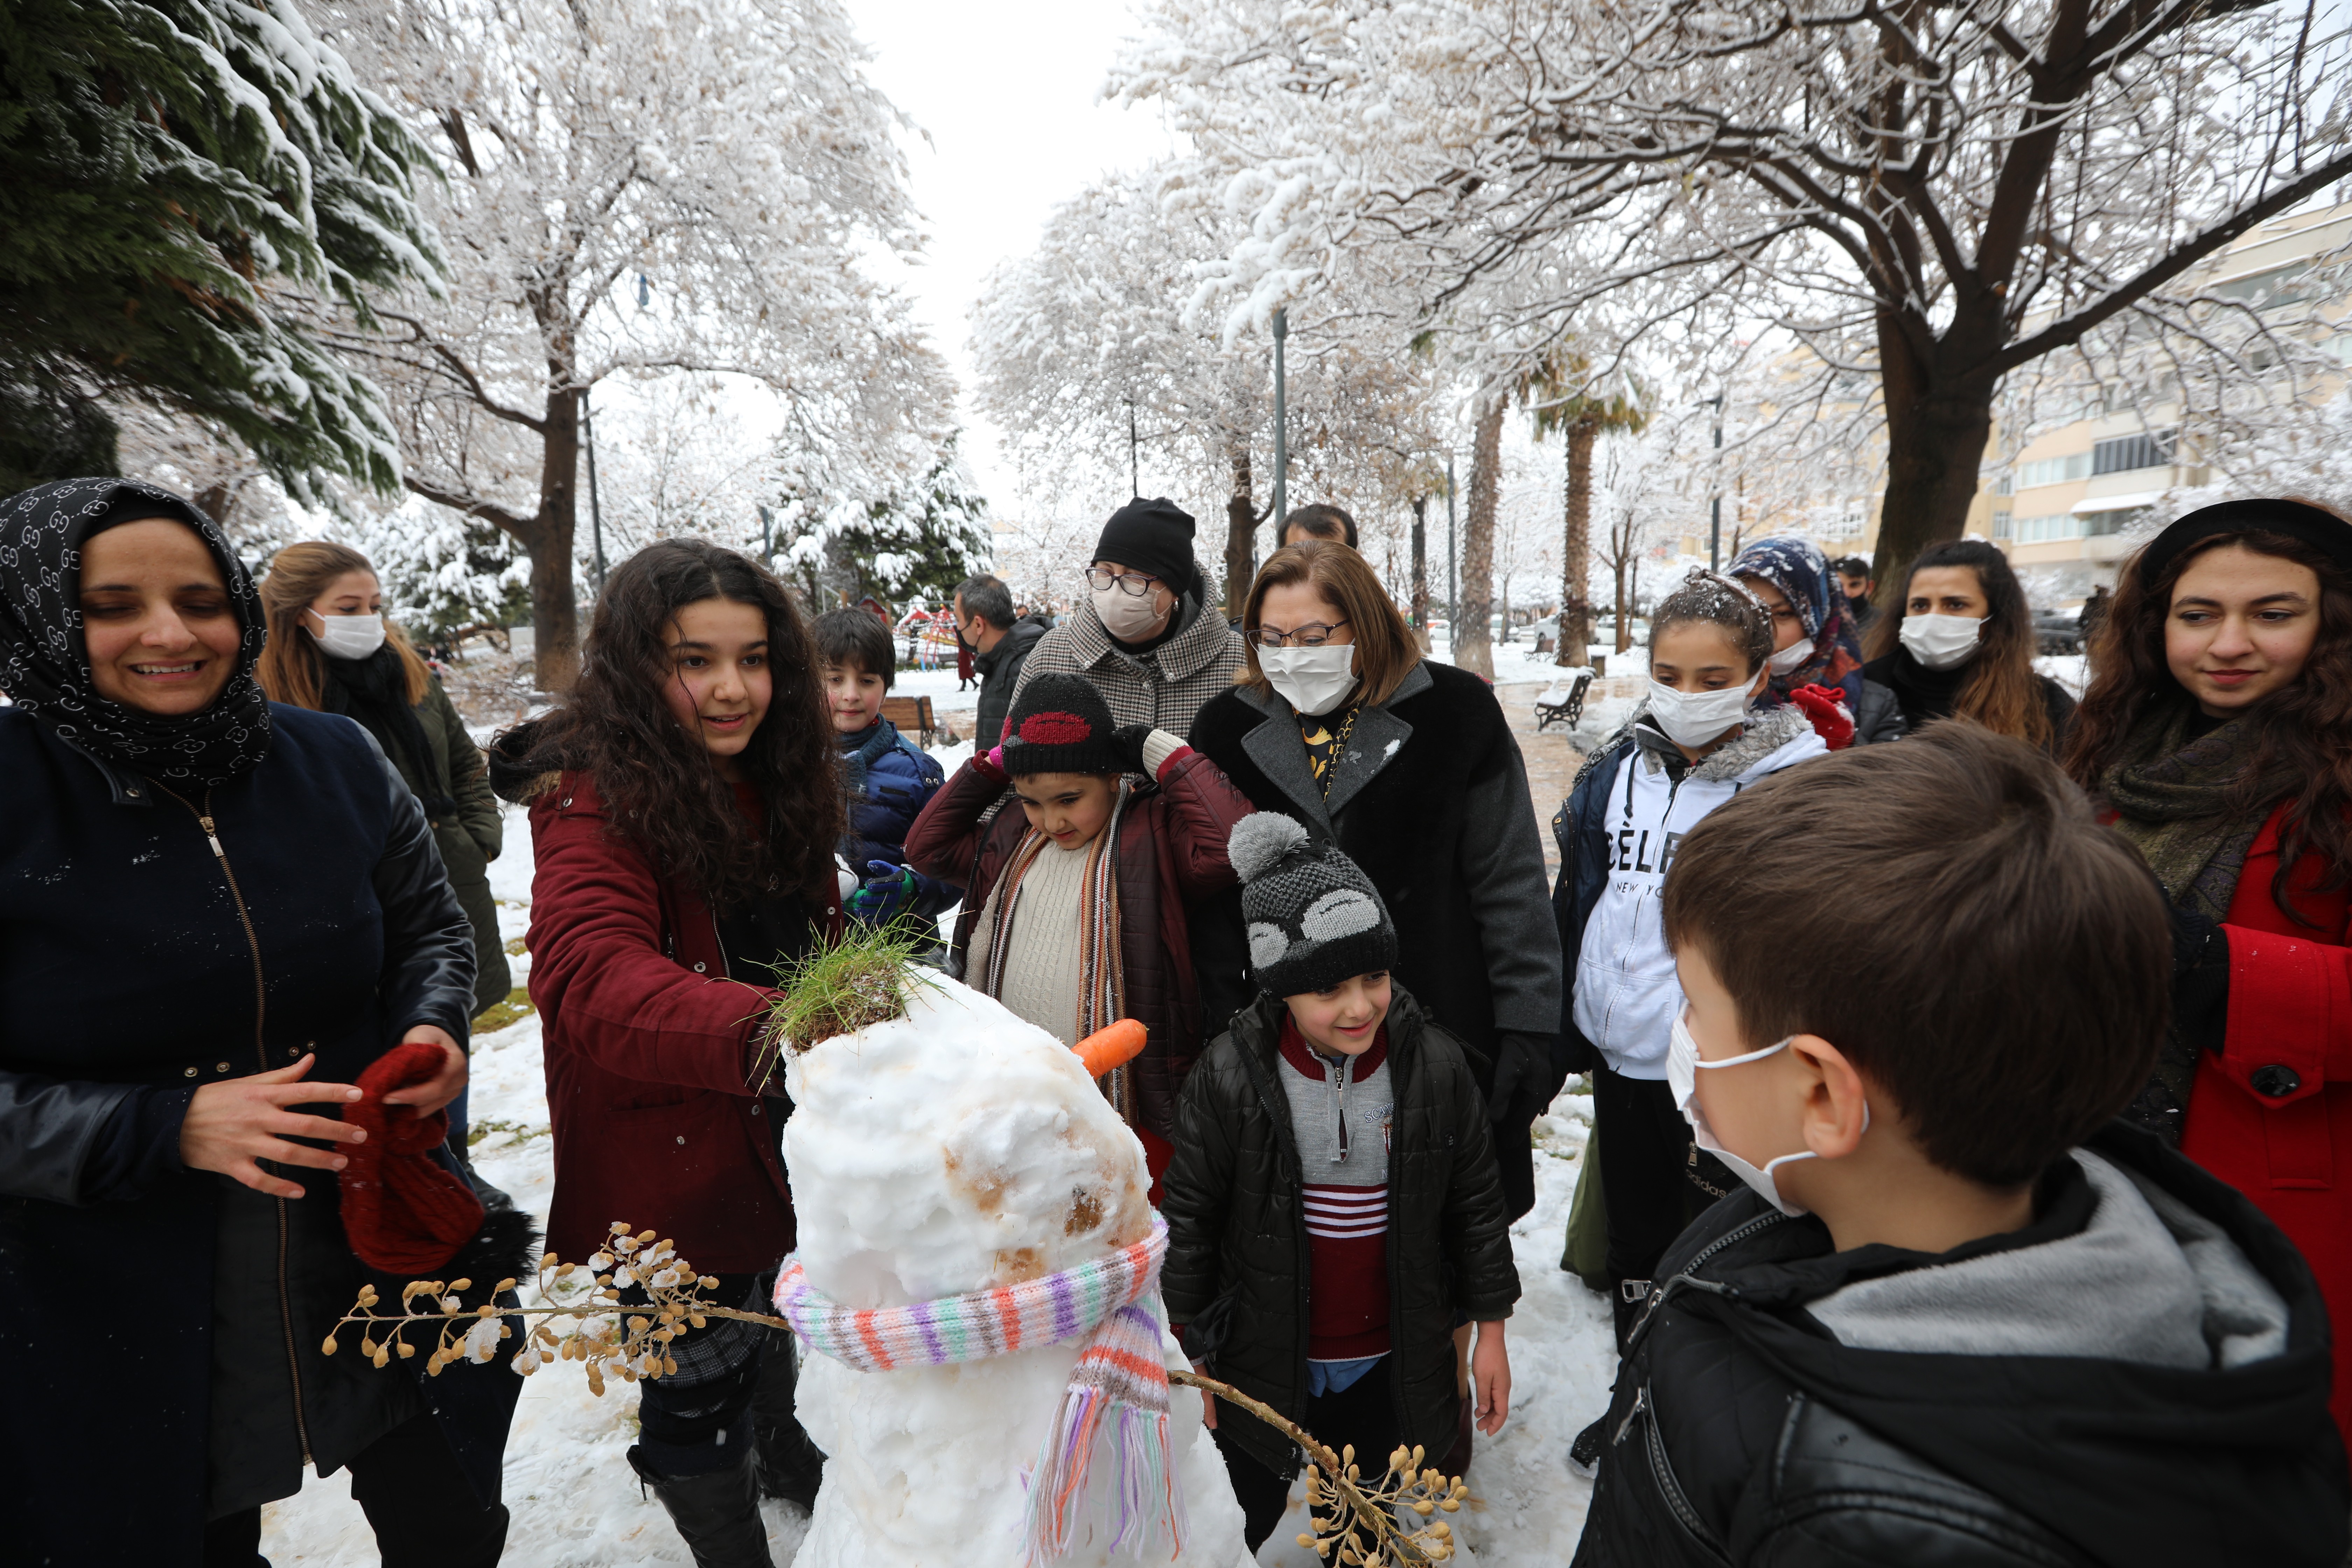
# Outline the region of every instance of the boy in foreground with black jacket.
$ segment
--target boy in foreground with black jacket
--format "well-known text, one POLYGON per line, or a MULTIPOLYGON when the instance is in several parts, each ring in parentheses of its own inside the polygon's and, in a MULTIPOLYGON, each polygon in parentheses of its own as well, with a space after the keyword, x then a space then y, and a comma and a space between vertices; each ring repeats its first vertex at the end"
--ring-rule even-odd
MULTIPOLYGON (((1469 1373, 1480 1430, 1498 1433, 1508 1413, 1509 1377, 1503 1323, 1519 1292, 1486 1110, 1461 1044, 1435 1026, 1390 977, 1398 939, 1380 896, 1350 858, 1283 814, 1258 813, 1234 827, 1227 855, 1243 881, 1241 897, 1256 996, 1200 1059, 1185 1087, 1160 1210, 1170 1227, 1161 1295, 1194 1364, 1273 1406, 1336 1451, 1351 1443, 1367 1475, 1378 1475, 1397 1447, 1423 1447, 1427 1464, 1445 1468, 1463 1436, 1453 1330, 1462 1321, 1477 1324, 1469 1373)), ((1247 1418, 1221 1421, 1213 1397, 1206 1412, 1245 1516, 1245 1541, 1254 1553, 1280 1522, 1300 1456, 1275 1429, 1247 1418)))
POLYGON ((1696 1134, 1749 1188, 1717 1203, 1667 1250, 1621 1369, 1578 1565, 1782 1563, 2089 1564, 2342 1563, 2352 1493, 2328 1405, 2327 1317, 2310 1272, 2284 1237, 2242 1196, 2116 1116, 2148 1078, 2168 1024, 2170 942, 2163 900, 2147 869, 2049 762, 2025 745, 1955 721, 1897 745, 1844 752, 1755 785, 1684 839, 1664 891, 1664 922, 1689 1005, 1675 1028, 1668 1076, 1696 1134), (1835 973, 1788 961, 1780 918, 1790 906, 1811 910, 1817 944, 1843 957, 1835 973), (1843 852, 1832 862, 1790 821, 1838 821, 1843 852))

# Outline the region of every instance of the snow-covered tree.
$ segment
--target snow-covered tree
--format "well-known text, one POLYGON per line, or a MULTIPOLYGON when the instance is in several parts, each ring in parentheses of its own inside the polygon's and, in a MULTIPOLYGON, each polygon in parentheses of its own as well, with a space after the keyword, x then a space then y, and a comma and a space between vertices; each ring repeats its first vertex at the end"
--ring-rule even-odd
POLYGON ((786 542, 777 563, 817 600, 836 593, 851 602, 869 595, 891 605, 912 596, 935 605, 945 601, 963 580, 988 567, 993 545, 986 505, 951 437, 941 444, 929 471, 917 482, 898 488, 882 498, 864 504, 848 503, 786 542))
POLYGON ((388 0, 333 8, 354 55, 367 59, 384 94, 433 135, 448 176, 433 211, 455 259, 449 300, 384 311, 390 331, 346 344, 378 365, 395 402, 413 492, 506 531, 530 552, 539 680, 551 689, 567 680, 577 654, 573 564, 582 500, 581 403, 608 375, 670 371, 741 374, 777 391, 793 426, 828 451, 835 473, 876 475, 873 495, 908 468, 921 410, 949 402, 942 369, 893 296, 860 265, 866 247, 911 253, 919 241, 892 132, 898 115, 864 75, 865 54, 838 0, 684 0, 652 7, 600 0, 388 0))
POLYGON ((2351 174, 2352 43, 2342 9, 2314 0, 2073 0, 1823 7, 1795 0, 1666 0, 1528 5, 1515 0, 1438 0, 1406 7, 1342 0, 1160 0, 1116 88, 1128 99, 1156 97, 1225 173, 1252 221, 1222 278, 1231 315, 1252 320, 1341 270, 1349 253, 1372 248, 1419 272, 1433 303, 1499 289, 1533 353, 1595 310, 1616 310, 1630 329, 1690 313, 1769 321, 1805 345, 1819 378, 1871 377, 1889 450, 1877 574, 1891 578, 1923 545, 1961 531, 2001 379, 2130 312, 2177 324, 2196 308, 2193 268, 2219 247, 2351 174))
POLYGON ((447 637, 471 627, 513 625, 528 616, 530 564, 513 540, 490 525, 415 499, 367 521, 352 542, 376 564, 389 614, 412 633, 447 637))
MULTIPOLYGON (((1125 499, 1131 434, 1148 456, 1148 492, 1168 485, 1199 514, 1225 513, 1224 572, 1228 613, 1235 613, 1254 568, 1272 455, 1273 390, 1270 342, 1227 342, 1189 313, 1201 266, 1220 258, 1240 231, 1185 163, 1169 163, 1098 183, 1055 211, 1037 251, 995 271, 973 316, 980 405, 1009 433, 1012 457, 1041 492, 1097 488, 1106 479, 1125 499)), ((1289 321, 1287 391, 1292 504, 1317 498, 1363 506, 1434 439, 1428 427, 1428 374, 1408 353, 1403 333, 1362 316, 1318 307, 1289 321)))
POLYGON ((244 444, 278 479, 300 490, 329 472, 387 490, 399 481, 397 447, 387 407, 369 381, 321 345, 322 325, 366 325, 372 291, 435 280, 442 264, 411 187, 431 155, 287 0, 14 0, 0 14, 0 494, 60 474, 115 471, 118 411, 127 404, 196 419, 244 444))

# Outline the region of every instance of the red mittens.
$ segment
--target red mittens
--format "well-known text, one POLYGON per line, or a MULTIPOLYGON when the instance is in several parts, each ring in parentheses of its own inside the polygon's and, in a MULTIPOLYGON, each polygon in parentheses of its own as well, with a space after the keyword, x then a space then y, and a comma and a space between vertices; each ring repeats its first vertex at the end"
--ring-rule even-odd
POLYGON ((394 1047, 357 1079, 365 1098, 344 1108, 343 1120, 367 1130, 366 1142, 342 1147, 349 1162, 339 1176, 341 1216, 352 1250, 369 1267, 394 1275, 428 1274, 448 1261, 481 1228, 485 1210, 467 1182, 430 1158, 430 1151, 447 1137, 448 1121, 444 1110, 421 1117, 413 1106, 383 1104, 383 1095, 427 1081, 442 1070, 446 1048, 434 1042, 413 1042, 394 1047))
POLYGON ((1789 695, 1790 700, 1804 713, 1830 751, 1834 752, 1845 749, 1851 742, 1855 731, 1854 722, 1844 708, 1843 693, 1840 689, 1816 684, 1792 689, 1789 695))

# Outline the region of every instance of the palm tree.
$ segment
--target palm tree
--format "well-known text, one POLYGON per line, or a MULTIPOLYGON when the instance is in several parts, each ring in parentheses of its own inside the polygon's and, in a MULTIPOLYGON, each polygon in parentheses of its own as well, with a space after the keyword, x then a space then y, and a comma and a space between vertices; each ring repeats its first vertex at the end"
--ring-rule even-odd
POLYGON ((1565 437, 1566 457, 1562 597, 1558 621, 1556 665, 1571 668, 1585 663, 1591 633, 1591 608, 1588 595, 1591 548, 1591 456, 1598 435, 1606 432, 1639 433, 1648 420, 1638 386, 1629 381, 1614 392, 1603 393, 1593 385, 1589 357, 1561 343, 1522 377, 1517 391, 1521 403, 1533 405, 1537 439, 1557 431, 1565 437))

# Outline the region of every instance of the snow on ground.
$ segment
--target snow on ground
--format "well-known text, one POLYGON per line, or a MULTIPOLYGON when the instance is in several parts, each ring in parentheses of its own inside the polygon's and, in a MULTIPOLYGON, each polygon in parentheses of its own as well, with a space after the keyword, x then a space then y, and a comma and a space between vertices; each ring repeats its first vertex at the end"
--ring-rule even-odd
MULTIPOLYGON (((1488 1568, 1528 1568, 1566 1561, 1580 1531, 1591 1487, 1568 1469, 1565 1454, 1573 1435, 1604 1409, 1614 1362, 1607 1302, 1559 1268, 1566 1218, 1592 1111, 1575 1081, 1537 1125, 1537 1205, 1512 1230, 1523 1295, 1507 1330, 1514 1380, 1510 1422, 1496 1439, 1480 1438, 1469 1476, 1475 1500, 1455 1522, 1465 1562, 1488 1568)), ((510 1568, 601 1568, 692 1561, 658 1505, 644 1495, 623 1455, 635 1436, 635 1393, 617 1384, 602 1399, 590 1394, 577 1366, 557 1362, 525 1381, 507 1452, 505 1500, 514 1518, 503 1563, 510 1568)), ((472 1153, 483 1174, 543 1219, 553 1182, 538 1019, 531 1016, 474 1040, 470 1117, 479 1136, 472 1153)), ((348 1473, 339 1473, 264 1510, 263 1553, 274 1563, 355 1568, 379 1560, 362 1513, 350 1497, 348 1473)), ((505 851, 490 869, 503 934, 517 947, 529 923, 531 844, 525 813, 507 807, 505 851)), ((763 1505, 777 1564, 792 1564, 809 1521, 790 1503, 763 1505)), ((1259 1553, 1260 1564, 1311 1565, 1321 1561, 1294 1544, 1296 1512, 1259 1553)), ((900 675, 898 692, 954 698, 953 668, 900 675)), ((1549 680, 1531 654, 1505 679, 1549 680)), ((950 773, 969 753, 969 743, 937 752, 950 773)), ((529 956, 509 951, 518 986, 527 982, 529 956)))

